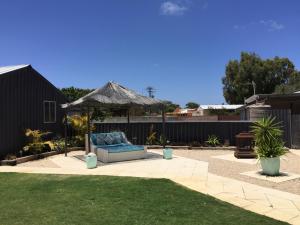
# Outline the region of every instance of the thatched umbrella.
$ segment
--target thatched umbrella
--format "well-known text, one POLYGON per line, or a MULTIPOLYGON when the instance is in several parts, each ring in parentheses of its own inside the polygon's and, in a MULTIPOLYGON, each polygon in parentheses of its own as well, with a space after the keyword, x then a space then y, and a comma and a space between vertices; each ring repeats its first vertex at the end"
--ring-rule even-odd
MULTIPOLYGON (((110 107, 121 106, 129 108, 133 106, 163 106, 163 101, 156 99, 144 96, 139 94, 134 91, 127 88, 114 82, 109 82, 101 88, 99 88, 73 102, 62 105, 62 107, 68 110, 85 108, 87 110, 88 120, 88 139, 89 141, 90 135, 90 122, 89 113, 91 107, 97 107, 106 106, 110 107)), ((165 119, 164 110, 162 110, 163 114, 162 119, 163 117, 163 135, 165 128, 165 119)), ((88 149, 90 152, 90 142, 88 141, 88 149)), ((129 112, 128 114, 128 124, 129 122, 129 112)))

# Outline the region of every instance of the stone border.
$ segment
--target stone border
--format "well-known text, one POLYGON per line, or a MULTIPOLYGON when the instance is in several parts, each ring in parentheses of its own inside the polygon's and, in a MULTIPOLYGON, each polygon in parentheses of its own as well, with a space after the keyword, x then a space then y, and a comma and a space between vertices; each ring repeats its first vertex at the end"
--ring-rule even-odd
MULTIPOLYGON (((62 151, 50 151, 52 152, 47 152, 39 154, 26 156, 17 158, 12 160, 4 160, 0 161, 0 166, 14 166, 18 164, 24 163, 29 161, 41 159, 51 156, 60 154, 64 154, 66 152, 62 151)), ((68 152, 81 150, 85 150, 84 149, 83 147, 71 147, 73 148, 68 148, 67 151, 68 152)))
MULTIPOLYGON (((166 146, 166 148, 180 149, 189 150, 228 150, 233 151, 237 148, 234 146, 224 146, 210 147, 206 147, 204 146, 200 147, 184 146, 166 146)), ((163 147, 159 145, 147 145, 147 148, 150 149, 160 149, 163 147)))

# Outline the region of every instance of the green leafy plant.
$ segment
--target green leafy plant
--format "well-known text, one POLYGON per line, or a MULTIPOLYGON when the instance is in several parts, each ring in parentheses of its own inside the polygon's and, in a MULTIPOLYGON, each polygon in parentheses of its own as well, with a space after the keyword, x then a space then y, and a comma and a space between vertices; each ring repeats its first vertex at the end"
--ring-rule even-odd
POLYGON ((55 147, 52 141, 45 141, 41 138, 44 136, 50 133, 48 132, 43 132, 39 130, 35 130, 27 129, 25 133, 25 136, 29 138, 30 142, 25 146, 23 148, 24 151, 27 152, 35 154, 40 153, 43 151, 48 149, 53 150, 55 149, 55 147))
POLYGON ((65 139, 60 137, 57 137, 53 140, 52 140, 55 150, 59 151, 63 151, 65 147, 65 139))
MULTIPOLYGON (((80 146, 84 146, 85 140, 85 134, 89 133, 88 132, 88 119, 87 115, 73 115, 68 117, 68 121, 76 132, 76 134, 74 138, 77 145, 80 146)), ((90 128, 91 131, 95 129, 94 125, 93 127, 92 125, 90 128)))
POLYGON ((255 150, 257 154, 258 158, 273 158, 278 157, 285 154, 284 143, 282 139, 282 137, 283 131, 281 130, 280 123, 275 121, 275 117, 270 117, 266 118, 263 118, 255 122, 253 126, 251 127, 252 131, 254 134, 255 146, 255 150))
POLYGON ((146 144, 148 145, 152 145, 157 144, 156 133, 153 129, 154 129, 153 126, 154 125, 151 125, 148 137, 146 139, 146 144))
POLYGON ((215 135, 210 135, 209 134, 208 139, 206 142, 207 145, 211 146, 215 146, 220 145, 220 142, 217 136, 215 135))
POLYGON ((168 143, 169 145, 169 140, 167 140, 167 139, 164 135, 160 135, 160 137, 158 143, 159 145, 166 146, 168 143))

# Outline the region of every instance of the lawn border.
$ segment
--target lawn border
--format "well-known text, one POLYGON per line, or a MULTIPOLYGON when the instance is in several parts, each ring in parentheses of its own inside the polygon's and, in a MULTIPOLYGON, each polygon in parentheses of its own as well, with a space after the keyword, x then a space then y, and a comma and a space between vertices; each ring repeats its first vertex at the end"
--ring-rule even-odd
MULTIPOLYGON (((30 161, 36 160, 38 159, 42 159, 47 157, 66 153, 63 151, 50 151, 52 152, 47 152, 38 154, 21 157, 15 159, 9 160, 1 160, 0 162, 0 166, 14 166, 18 164, 24 163, 30 161)), ((83 150, 85 149, 82 147, 73 147, 67 149, 67 152, 83 150)))

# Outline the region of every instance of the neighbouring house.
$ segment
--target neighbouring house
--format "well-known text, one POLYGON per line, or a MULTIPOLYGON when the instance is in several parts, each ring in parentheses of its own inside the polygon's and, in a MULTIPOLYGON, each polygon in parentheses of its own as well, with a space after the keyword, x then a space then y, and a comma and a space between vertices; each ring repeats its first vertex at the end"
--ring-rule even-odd
POLYGON ((249 98, 245 100, 245 104, 241 110, 241 119, 246 120, 254 121, 263 117, 271 116, 275 116, 278 120, 282 122, 282 128, 284 132, 285 139, 287 146, 295 148, 300 148, 300 92, 297 92, 289 94, 262 94, 254 95, 249 98))
POLYGON ((177 108, 173 111, 175 112, 167 113, 168 116, 186 117, 196 116, 195 115, 195 114, 197 111, 197 109, 192 109, 186 108, 182 109, 178 107, 179 108, 177 108))
POLYGON ((24 133, 27 128, 34 129, 38 129, 52 132, 57 134, 61 133, 63 128, 62 124, 63 112, 60 105, 67 102, 67 100, 60 90, 59 90, 30 65, 18 65, 16 66, 12 66, 0 67, 0 103, 1 107, 0 114, 1 121, 0 128, 0 157, 3 157, 8 154, 13 154, 19 152, 25 144, 26 139, 24 133))
POLYGON ((232 113, 237 112, 235 111, 243 106, 244 105, 231 105, 222 104, 218 105, 200 105, 198 109, 197 110, 200 115, 200 116, 211 115, 212 111, 218 115, 226 113, 232 113))

